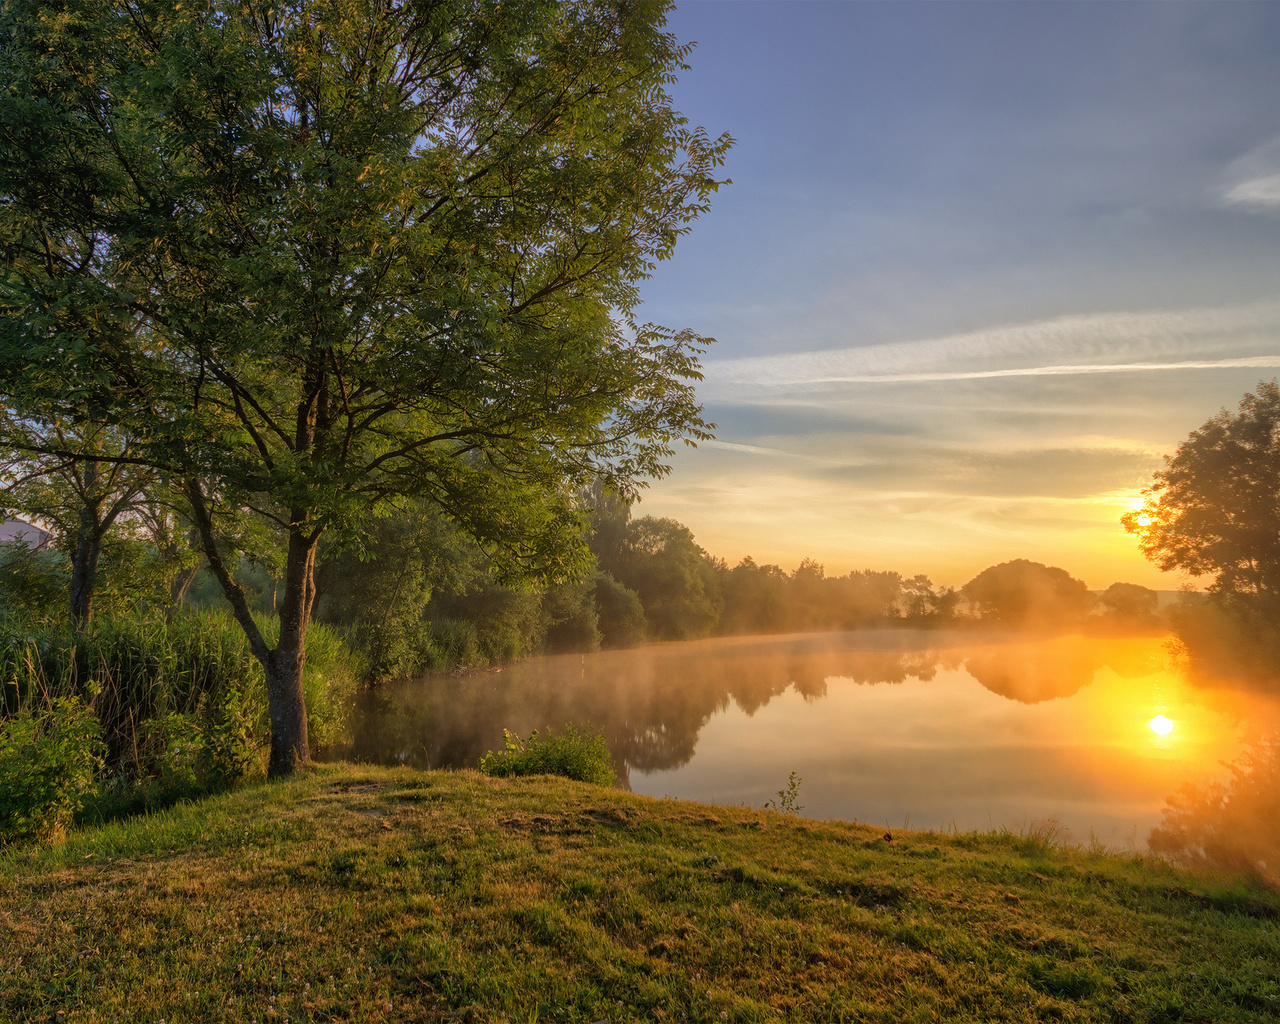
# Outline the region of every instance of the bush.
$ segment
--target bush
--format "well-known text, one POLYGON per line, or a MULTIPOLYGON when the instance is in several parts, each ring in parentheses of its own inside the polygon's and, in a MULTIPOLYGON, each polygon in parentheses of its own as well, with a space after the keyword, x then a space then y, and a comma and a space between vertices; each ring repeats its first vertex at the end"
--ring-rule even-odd
POLYGON ((8 616, 29 620, 49 620, 58 618, 66 612, 69 577, 69 562, 64 554, 51 550, 34 550, 21 541, 0 544, 0 606, 8 616))
POLYGON ((609 749, 601 733, 582 731, 572 724, 567 726, 563 735, 557 736, 550 728, 543 737, 535 730, 526 742, 504 728, 504 750, 500 752, 489 751, 481 759, 479 765, 481 771, 491 776, 500 777, 545 774, 561 776, 580 781, 609 786, 616 780, 616 774, 609 749))
POLYGON ((102 763, 100 728, 90 709, 74 699, 58 698, 38 712, 27 707, 0 723, 0 844, 26 837, 44 838, 62 829, 80 808, 102 763))
MULTIPOLYGON (((263 674, 240 627, 225 612, 187 615, 172 621, 103 617, 80 635, 63 626, 0 621, 0 673, 8 712, 22 706, 38 716, 48 713, 58 699, 78 700, 97 721, 105 747, 105 772, 96 798, 85 813, 92 818, 110 817, 230 788, 243 778, 261 770, 269 729, 263 674)), ((359 672, 335 631, 316 624, 309 629, 304 680, 310 736, 316 747, 340 742, 347 725, 347 712, 359 672)), ((279 620, 265 617, 258 621, 268 642, 274 642, 279 620)))

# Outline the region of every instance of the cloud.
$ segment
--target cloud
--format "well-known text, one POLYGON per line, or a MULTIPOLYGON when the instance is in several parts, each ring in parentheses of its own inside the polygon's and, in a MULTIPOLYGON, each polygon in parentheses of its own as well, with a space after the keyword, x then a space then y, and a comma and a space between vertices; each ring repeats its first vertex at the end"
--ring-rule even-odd
POLYGON ((1280 206, 1280 174, 1272 174, 1244 181, 1230 188, 1223 197, 1227 203, 1271 208, 1280 206))
POLYGON ((780 449, 723 441, 716 439, 709 439, 698 442, 698 447, 706 447, 750 454, 774 456, 790 456, 787 452, 780 449))
POLYGON ((1220 186, 1220 199, 1228 205, 1239 206, 1259 212, 1271 212, 1280 210, 1280 139, 1276 139, 1246 154, 1231 164, 1226 173, 1220 186))
POLYGON ((1062 365, 967 371, 905 373, 819 378, 809 381, 797 381, 793 383, 890 383, 948 381, 1025 377, 1148 371, 1230 368, 1280 368, 1280 356, 1267 356, 1232 359, 1189 361, 1165 363, 1160 362, 1062 365))
POLYGON ((762 401, 847 384, 922 383, 1006 378, 1280 367, 1280 303, 1260 303, 1235 307, 1077 315, 936 338, 832 350, 706 361, 703 394, 710 400, 762 401))

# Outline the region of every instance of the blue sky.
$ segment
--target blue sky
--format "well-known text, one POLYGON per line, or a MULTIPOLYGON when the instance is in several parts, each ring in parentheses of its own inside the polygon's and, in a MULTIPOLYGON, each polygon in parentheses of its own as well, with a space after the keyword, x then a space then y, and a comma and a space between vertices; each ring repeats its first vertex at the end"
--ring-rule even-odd
POLYGON ((698 42, 672 98, 692 122, 738 138, 725 171, 734 181, 644 288, 643 318, 715 337, 701 393, 718 440, 678 454, 672 476, 654 483, 637 513, 674 516, 689 525, 705 548, 733 563, 746 554, 789 568, 808 555, 835 571, 885 567, 957 585, 992 563, 1020 556, 1060 565, 1098 588, 1120 579, 1170 588, 1183 581, 1155 573, 1117 523, 1169 451, 1211 415, 1280 368, 1280 4, 1107 4, 825 3, 698 0, 677 5, 668 25, 680 40, 698 42))

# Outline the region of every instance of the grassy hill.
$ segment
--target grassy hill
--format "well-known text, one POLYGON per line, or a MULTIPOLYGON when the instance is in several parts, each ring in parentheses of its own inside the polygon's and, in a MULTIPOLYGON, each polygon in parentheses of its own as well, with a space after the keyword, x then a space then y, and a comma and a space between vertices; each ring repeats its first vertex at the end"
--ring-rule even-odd
POLYGON ((1034 836, 898 832, 761 811, 646 798, 554 778, 498 780, 470 772, 446 773, 329 765, 282 783, 265 783, 167 812, 74 833, 59 845, 0 850, 0 1020, 57 1022, 548 1021, 1249 1021, 1280 1016, 1280 895, 1234 883, 1192 877, 1147 859, 1060 848, 1034 836))

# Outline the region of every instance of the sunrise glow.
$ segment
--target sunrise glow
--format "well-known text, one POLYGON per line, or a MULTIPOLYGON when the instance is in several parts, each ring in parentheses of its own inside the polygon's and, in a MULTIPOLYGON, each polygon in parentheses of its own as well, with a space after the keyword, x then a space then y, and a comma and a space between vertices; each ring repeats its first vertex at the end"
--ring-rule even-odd
POLYGON ((713 335, 698 390, 716 439, 675 453, 672 473, 650 486, 636 512, 682 521, 708 551, 734 565, 745 556, 790 570, 809 557, 835 575, 866 568, 928 574, 934 583, 959 586, 990 565, 1018 556, 1062 567, 1098 591, 1119 580, 1173 593, 1185 580, 1150 563, 1118 520, 1142 505, 1141 492, 1187 433, 1280 369, 1280 305, 1273 292, 1280 261, 1280 196, 1266 186, 1280 170, 1268 81, 1280 81, 1280 66, 1245 42, 1269 30, 1236 35, 1228 58, 1200 45, 1203 16, 1233 25, 1245 9, 1110 5, 1006 7, 687 3, 672 12, 671 30, 698 43, 693 66, 672 89, 677 108, 713 133, 727 127, 740 140, 725 164, 733 183, 643 287, 644 317, 713 335), (1202 80, 1217 86, 1178 97, 1149 83, 1202 80))

